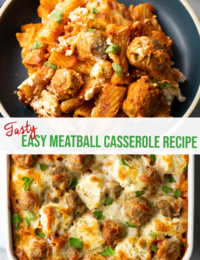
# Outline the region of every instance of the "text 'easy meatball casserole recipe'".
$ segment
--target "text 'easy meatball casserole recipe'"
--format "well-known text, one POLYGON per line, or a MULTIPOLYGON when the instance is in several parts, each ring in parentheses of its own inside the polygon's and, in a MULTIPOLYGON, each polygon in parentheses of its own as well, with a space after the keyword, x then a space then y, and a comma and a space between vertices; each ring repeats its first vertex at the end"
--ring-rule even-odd
POLYGON ((14 255, 20 260, 43 260, 47 259, 58 260, 165 260, 182 260, 188 246, 187 241, 188 217, 188 186, 187 169, 190 157, 186 155, 11 155, 10 190, 11 215, 14 255))
POLYGON ((22 32, 16 35, 22 50, 22 62, 28 71, 29 78, 24 81, 18 88, 17 94, 20 102, 33 108, 40 117, 150 117, 169 117, 173 101, 177 97, 178 101, 184 102, 186 98, 181 95, 179 84, 186 80, 185 76, 177 69, 173 67, 174 63, 171 59, 173 42, 163 31, 154 14, 155 8, 148 3, 135 6, 131 5, 129 9, 115 0, 51 0, 41 0, 38 9, 38 14, 43 22, 36 24, 28 24, 21 27, 22 32))

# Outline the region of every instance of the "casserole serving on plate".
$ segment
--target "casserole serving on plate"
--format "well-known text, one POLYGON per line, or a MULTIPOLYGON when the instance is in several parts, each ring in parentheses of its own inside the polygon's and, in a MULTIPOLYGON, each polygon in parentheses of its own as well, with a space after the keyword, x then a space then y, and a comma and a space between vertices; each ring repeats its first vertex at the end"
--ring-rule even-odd
POLYGON ((155 8, 148 3, 127 7, 116 0, 93 0, 85 2, 85 0, 66 0, 62 2, 56 0, 51 3, 47 1, 40 1, 40 5, 37 10, 42 23, 21 25, 22 32, 15 34, 22 49, 22 63, 27 68, 29 77, 18 88, 17 94, 21 103, 32 107, 40 117, 58 117, 62 116, 91 117, 170 117, 172 104, 175 98, 180 102, 184 102, 186 98, 182 96, 179 85, 185 82, 186 78, 179 70, 173 67, 174 63, 171 59, 173 55, 172 49, 173 45, 173 40, 165 34, 159 23, 155 14, 155 8))
POLYGON ((180 155, 65 155, 44 155, 38 156, 26 155, 15 155, 8 159, 7 176, 7 183, 11 190, 7 195, 7 206, 11 209, 6 211, 8 220, 6 228, 8 254, 10 259, 90 259, 131 259, 154 260, 166 258, 174 260, 180 259, 189 260, 192 252, 193 243, 194 191, 194 156, 180 155))
MULTIPOLYGON (((13 95, 17 88, 27 77, 27 73, 22 64, 20 55, 21 51, 15 36, 16 32, 23 48, 23 63, 28 67, 31 78, 20 87, 19 98, 23 103, 30 104, 40 116, 74 116, 87 116, 92 112, 92 116, 125 116, 121 111, 121 107, 127 116, 155 116, 155 109, 157 115, 169 116, 169 112, 172 107, 171 115, 176 117, 189 116, 199 99, 199 88, 200 78, 198 72, 200 51, 199 22, 195 14, 185 0, 167 1, 148 0, 149 5, 145 5, 145 0, 124 0, 122 5, 114 1, 108 1, 96 2, 95 6, 87 6, 80 4, 79 9, 87 11, 91 23, 85 29, 80 31, 81 41, 73 44, 63 43, 68 39, 72 43, 72 39, 77 40, 75 35, 78 30, 71 30, 70 24, 76 25, 80 21, 72 21, 76 14, 70 16, 71 20, 65 20, 71 9, 70 2, 76 10, 74 1, 63 1, 68 4, 64 7, 55 4, 59 1, 40 1, 40 6, 38 10, 39 16, 43 18, 43 25, 37 15, 38 2, 32 0, 28 3, 24 0, 13 1, 7 0, 0 12, 1 19, 0 26, 0 34, 8 40, 0 42, 0 54, 2 58, 0 62, 1 74, 0 80, 1 90, 1 111, 4 116, 36 116, 31 108, 20 103, 17 96, 13 95), (146 27, 150 21, 154 26, 155 32, 161 30, 174 41, 172 49, 173 55, 172 60, 177 68, 184 74, 187 80, 181 84, 181 94, 187 98, 182 104, 175 99, 171 108, 172 100, 176 91, 172 93, 169 88, 161 89, 153 80, 150 93, 146 87, 149 83, 146 78, 141 90, 141 82, 127 89, 135 82, 128 76, 145 76, 147 68, 145 64, 137 61, 130 58, 131 69, 125 76, 129 82, 122 83, 123 79, 118 75, 122 74, 121 68, 128 67, 121 64, 126 60, 125 45, 121 46, 117 39, 105 41, 101 41, 105 37, 104 33, 112 34, 113 29, 115 38, 118 31, 114 28, 95 28, 102 24, 110 23, 110 18, 113 25, 117 25, 134 27, 139 22, 145 22, 146 27), (103 48, 109 48, 99 63, 94 59, 90 46, 95 45, 94 29, 96 30, 103 48), (136 88, 139 98, 143 93, 148 99, 142 100, 135 110, 131 106, 129 98, 132 94, 132 87, 136 88), (52 73, 46 74, 47 71, 57 67, 57 52, 69 61, 67 65, 59 64, 59 70, 50 84, 52 73), (105 82, 100 86, 95 77, 103 75, 105 80, 107 73, 101 73, 104 67, 112 74, 112 79, 106 79, 106 87, 102 89, 105 82), (171 100, 164 105, 170 106, 163 109, 157 108, 162 104, 161 92, 170 92, 171 100), (94 87, 85 95, 78 95, 84 83, 88 83, 87 78, 94 87), (45 61, 45 67, 42 71, 42 81, 37 81, 38 73, 34 74, 45 61), (84 44, 84 33, 91 36, 92 43, 84 44), (55 32, 55 43, 45 38, 46 32, 52 40, 52 32, 55 32), (73 75, 77 80, 73 87, 68 87, 73 75), (152 106, 149 98, 150 94, 154 98, 156 106, 152 106), (111 90, 118 97, 113 104, 111 90), (113 16, 106 17, 106 11, 110 8, 113 16), (104 59, 105 57, 112 56, 117 57, 121 55, 120 59, 104 59), (59 76, 69 68, 76 72, 68 71, 64 77, 59 76), (61 30, 64 22, 69 23, 65 29, 61 30), (64 54, 75 51, 70 58, 64 54), (34 34, 42 30, 39 36, 35 38, 34 34), (80 73, 84 76, 81 80, 76 73, 80 73), (128 20, 133 15, 136 20, 132 25, 133 19, 128 20), (137 73, 133 73, 132 68, 137 68, 137 73), (151 5, 156 8, 155 16, 151 5), (22 27, 22 34, 20 27, 26 23, 30 24, 22 27), (135 5, 130 10, 126 9, 131 5, 135 5), (144 10, 135 6, 145 6, 144 10), (118 53, 108 53, 111 49, 118 53), (107 101, 106 109, 101 110, 107 101), (103 63, 109 65, 113 65, 106 68, 103 63), (146 109, 139 109, 144 104, 146 109), (90 75, 95 78, 92 83, 90 75), (79 50, 85 46, 87 50, 79 50), (90 58, 85 62, 85 56, 90 58), (102 37, 99 31, 104 32, 102 37), (109 47, 112 42, 115 46, 109 47), (35 88, 36 81, 39 85, 35 88), (63 19, 60 18, 64 12, 63 19), (47 51, 45 45, 49 46, 47 51), (5 61, 12 60, 12 63, 5 61), (23 41, 28 39, 28 43, 23 41), (49 69, 49 65, 54 68, 49 69), (115 104, 114 108, 110 105, 115 104), (115 87, 112 90, 113 83, 115 87), (53 29, 51 26, 53 21, 53 29)), ((166 56, 166 63, 169 58, 166 49, 161 54, 161 50, 155 42, 155 33, 153 37, 154 45, 153 52, 160 61, 166 56)), ((155 80, 159 83, 166 85, 162 80, 169 81, 165 78, 155 80)), ((172 46, 169 40, 167 42, 168 47, 172 46)), ((130 43, 134 41, 131 35, 130 43)), ((142 33, 142 37, 149 36, 142 33)), ((97 48, 96 54, 100 53, 97 48)), ((80 23, 84 22, 84 17, 80 23)), ((91 87, 90 83, 86 86, 91 87)), ((152 69, 151 65, 148 71, 152 69)))

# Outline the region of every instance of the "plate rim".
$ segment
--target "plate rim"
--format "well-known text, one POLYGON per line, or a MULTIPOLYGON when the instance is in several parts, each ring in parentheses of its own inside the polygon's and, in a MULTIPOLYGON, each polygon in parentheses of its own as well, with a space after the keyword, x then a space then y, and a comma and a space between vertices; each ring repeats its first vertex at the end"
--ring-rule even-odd
MULTIPOLYGON (((177 0, 181 2, 190 15, 195 24, 196 27, 200 38, 200 22, 196 14, 191 6, 187 1, 188 0, 177 0)), ((200 85, 199 83, 199 87, 195 97, 192 102, 190 106, 186 112, 183 116, 183 118, 185 118, 189 117, 195 108, 197 104, 200 99, 200 85)), ((13 0, 6 0, 0 9, 0 18, 8 6, 13 0)), ((3 106, 1 102, 0 103, 0 111, 4 118, 9 118, 11 117, 7 112, 3 106)))

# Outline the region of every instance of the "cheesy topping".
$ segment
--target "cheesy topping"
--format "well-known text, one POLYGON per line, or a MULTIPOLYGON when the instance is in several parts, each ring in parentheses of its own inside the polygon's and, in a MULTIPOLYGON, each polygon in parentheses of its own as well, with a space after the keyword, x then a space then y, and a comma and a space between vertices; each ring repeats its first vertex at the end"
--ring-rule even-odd
POLYGON ((105 259, 114 260, 160 260, 165 255, 166 259, 173 260, 182 259, 186 248, 187 241, 186 237, 187 227, 187 169, 189 158, 185 155, 155 155, 156 161, 152 161, 150 155, 39 155, 13 155, 11 163, 10 196, 11 204, 12 226, 14 253, 19 260, 38 259, 101 260, 105 259), (25 186, 27 179, 30 183, 25 186))

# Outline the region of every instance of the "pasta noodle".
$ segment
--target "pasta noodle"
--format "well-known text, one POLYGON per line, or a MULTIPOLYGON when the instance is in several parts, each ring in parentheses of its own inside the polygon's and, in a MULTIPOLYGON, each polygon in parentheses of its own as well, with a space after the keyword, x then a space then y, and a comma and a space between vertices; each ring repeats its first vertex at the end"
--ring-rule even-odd
POLYGON ((127 78, 127 74, 129 74, 128 67, 129 66, 127 56, 126 58, 126 53, 130 39, 130 25, 124 26, 110 25, 109 27, 108 25, 108 30, 107 32, 110 37, 112 42, 116 43, 121 49, 119 56, 119 64, 122 68, 121 77, 118 77, 115 71, 114 74, 111 79, 111 83, 114 85, 121 84, 129 84, 129 78, 127 78))
POLYGON ((92 117, 114 117, 117 113, 120 107, 122 101, 126 93, 126 88, 124 87, 114 86, 108 83, 107 82, 103 88, 101 93, 98 98, 96 102, 96 105, 92 112, 92 117))
POLYGON ((75 109, 74 114, 73 116, 76 117, 91 117, 92 110, 94 107, 94 101, 92 100, 88 101, 87 101, 83 103, 84 104, 79 107, 75 109))
POLYGON ((79 96, 75 96, 70 98, 69 99, 62 102, 61 104, 61 108, 62 112, 67 113, 71 112, 72 111, 84 103, 84 100, 79 98, 79 96))
POLYGON ((162 32, 162 29, 158 22, 156 18, 156 15, 154 15, 151 13, 155 11, 155 8, 149 4, 141 4, 133 8, 133 6, 130 6, 129 10, 131 11, 137 21, 139 21, 143 22, 148 19, 149 19, 151 23, 149 24, 151 25, 147 30, 147 35, 151 35, 151 33, 153 30, 157 31, 162 32))
POLYGON ((40 5, 37 10, 38 16, 42 19, 42 23, 45 24, 47 20, 47 16, 49 15, 49 12, 44 6, 40 5))
POLYGON ((57 65, 61 67, 69 68, 73 68, 77 62, 77 60, 75 56, 69 56, 71 57, 66 56, 63 54, 54 50, 50 56, 49 61, 51 63, 57 65))
POLYGON ((44 42, 49 44, 53 44, 62 31, 63 27, 64 27, 64 23, 68 20, 70 12, 74 10, 76 8, 83 5, 85 3, 84 0, 64 0, 63 2, 59 3, 58 9, 60 9, 58 11, 63 13, 63 17, 61 25, 60 25, 54 20, 50 17, 48 18, 47 22, 44 26, 40 31, 38 37, 40 40, 44 42))
POLYGON ((59 0, 40 0, 40 4, 50 11, 54 10, 56 6, 59 2, 59 0))
POLYGON ((37 31, 42 27, 42 24, 26 24, 28 25, 21 26, 22 33, 18 33, 16 34, 17 40, 18 40, 21 47, 24 48, 28 47, 31 43, 32 41, 33 43, 34 39, 36 36, 37 31))

